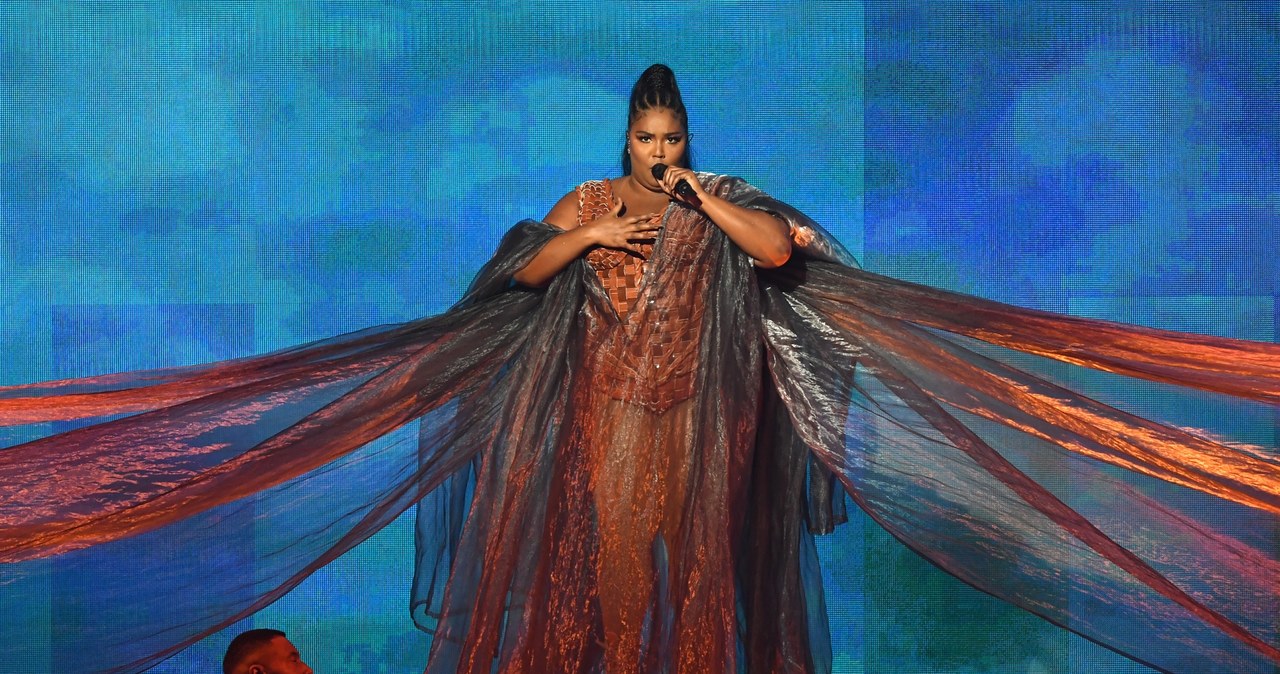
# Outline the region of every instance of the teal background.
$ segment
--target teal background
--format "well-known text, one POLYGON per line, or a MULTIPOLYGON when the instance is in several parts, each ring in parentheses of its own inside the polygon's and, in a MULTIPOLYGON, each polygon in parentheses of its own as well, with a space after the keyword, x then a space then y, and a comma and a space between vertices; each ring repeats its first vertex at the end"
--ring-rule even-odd
MULTIPOLYGON (((872 270, 1046 310, 1271 341, 1277 326, 1278 138, 1280 19, 1271 3, 325 3, 215 3, 79 4, 11 2, 0 11, 0 384, 219 360, 438 312, 456 300, 506 228, 525 217, 540 217, 577 182, 617 174, 629 88, 643 68, 657 60, 673 66, 685 94, 698 168, 742 176, 821 221, 872 270)), ((861 518, 821 541, 839 672, 1140 672, 1146 669, 946 577, 861 518)), ((191 647, 153 672, 214 671, 230 635, 252 625, 284 628, 318 672, 415 672, 423 667, 430 638, 414 629, 407 613, 413 522, 407 515, 248 621, 191 647)), ((0 662, 2 672, 57 672, 57 649, 84 647, 39 598, 22 607, 50 655, 40 662, 0 662)), ((1274 443, 1274 418, 1241 421, 1231 430, 1242 439, 1274 443)), ((1132 403, 1174 417, 1198 413, 1145 396, 1132 403)), ((11 444, 52 429, 0 429, 0 444, 11 444)))

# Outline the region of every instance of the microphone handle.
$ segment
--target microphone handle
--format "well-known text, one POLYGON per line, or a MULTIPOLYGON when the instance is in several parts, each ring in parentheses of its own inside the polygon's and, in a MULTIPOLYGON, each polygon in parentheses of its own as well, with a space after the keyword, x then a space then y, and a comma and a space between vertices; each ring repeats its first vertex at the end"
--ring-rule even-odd
POLYGON ((694 189, 690 186, 686 180, 681 179, 677 184, 675 190, 678 195, 695 208, 700 208, 702 204, 700 199, 694 189))
MULTIPOLYGON (((701 201, 694 190, 685 179, 681 179, 677 184, 674 191, 687 203, 699 209, 702 205, 701 201)), ((651 167, 651 172, 655 179, 661 181, 669 167, 665 164, 659 163, 651 167)))

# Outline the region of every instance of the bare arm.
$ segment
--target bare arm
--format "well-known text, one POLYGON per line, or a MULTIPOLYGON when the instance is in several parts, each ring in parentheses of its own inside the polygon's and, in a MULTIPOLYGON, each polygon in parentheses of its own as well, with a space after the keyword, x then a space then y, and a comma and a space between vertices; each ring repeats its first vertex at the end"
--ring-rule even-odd
POLYGON ((592 247, 596 245, 640 252, 639 241, 655 238, 658 228, 658 217, 654 214, 619 217, 623 202, 615 197, 612 211, 582 226, 578 226, 578 197, 575 190, 561 198, 545 218, 546 222, 565 231, 549 241, 526 266, 514 274, 513 279, 524 286, 543 287, 557 274, 592 247))
POLYGON ((678 167, 669 167, 662 181, 664 189, 675 198, 680 199, 674 189, 679 180, 685 179, 698 195, 702 203, 701 209, 734 243, 751 257, 757 266, 765 268, 779 267, 786 263, 791 254, 791 242, 788 225, 767 212, 738 206, 706 192, 692 170, 678 167))

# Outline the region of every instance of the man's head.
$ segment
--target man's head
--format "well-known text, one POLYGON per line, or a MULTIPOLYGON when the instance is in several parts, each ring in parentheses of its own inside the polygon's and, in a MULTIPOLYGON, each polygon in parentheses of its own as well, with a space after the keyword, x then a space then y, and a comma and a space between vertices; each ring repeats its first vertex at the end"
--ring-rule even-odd
POLYGON ((272 629, 254 629, 242 633, 234 638, 228 646, 223 662, 223 674, 313 674, 313 670, 303 662, 297 649, 288 640, 284 632, 272 629))

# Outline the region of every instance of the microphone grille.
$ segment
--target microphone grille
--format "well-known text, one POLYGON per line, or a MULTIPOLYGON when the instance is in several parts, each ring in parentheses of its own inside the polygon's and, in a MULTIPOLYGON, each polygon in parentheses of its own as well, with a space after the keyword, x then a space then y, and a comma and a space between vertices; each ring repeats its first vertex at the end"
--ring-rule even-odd
POLYGON ((651 167, 651 173, 656 180, 662 180, 668 168, 668 166, 662 163, 658 163, 651 167))

